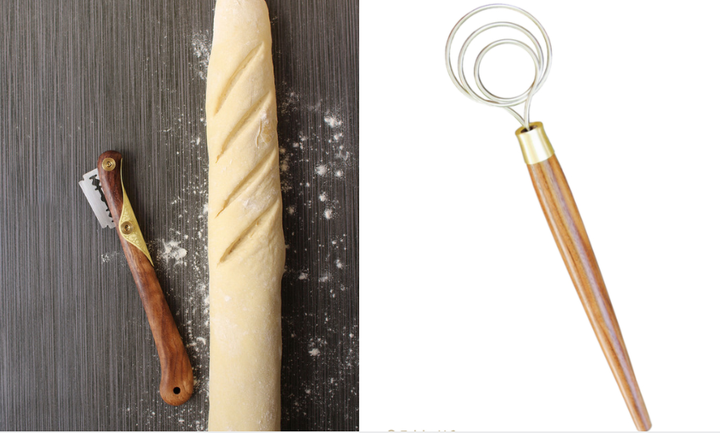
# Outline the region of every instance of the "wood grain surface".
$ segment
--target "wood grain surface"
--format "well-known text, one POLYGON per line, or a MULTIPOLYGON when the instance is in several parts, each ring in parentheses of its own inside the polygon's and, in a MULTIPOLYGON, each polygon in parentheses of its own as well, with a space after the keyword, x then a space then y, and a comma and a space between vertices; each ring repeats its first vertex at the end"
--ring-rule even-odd
MULTIPOLYGON (((0 269, 0 430, 195 430, 207 428, 208 329, 206 243, 207 160, 204 118, 205 78, 212 37, 213 1, 182 0, 80 1, 3 0, 0 4, 0 269), (160 366, 148 322, 114 230, 101 229, 77 184, 84 173, 94 168, 98 155, 111 148, 124 154, 125 187, 156 265, 157 276, 186 345, 196 380, 196 392, 186 404, 175 408, 164 403, 158 392, 160 366)), ((282 429, 290 430, 354 430, 358 423, 358 0, 269 2, 277 92, 287 261, 283 285, 282 429)))
POLYGON ((107 151, 99 156, 97 164, 98 174, 105 200, 112 216, 117 234, 144 308, 158 353, 162 377, 159 383, 159 392, 165 402, 175 406, 185 403, 192 396, 194 385, 193 371, 183 342, 156 275, 154 267, 143 249, 139 249, 137 238, 134 245, 122 235, 134 234, 142 239, 141 230, 134 221, 122 220, 125 211, 132 215, 132 205, 128 209, 123 197, 122 172, 122 155, 115 151, 107 151))
POLYGON ((557 245, 594 331, 638 430, 645 431, 650 429, 651 423, 622 335, 617 319, 587 233, 569 186, 556 156, 538 163, 527 165, 539 200, 557 245))

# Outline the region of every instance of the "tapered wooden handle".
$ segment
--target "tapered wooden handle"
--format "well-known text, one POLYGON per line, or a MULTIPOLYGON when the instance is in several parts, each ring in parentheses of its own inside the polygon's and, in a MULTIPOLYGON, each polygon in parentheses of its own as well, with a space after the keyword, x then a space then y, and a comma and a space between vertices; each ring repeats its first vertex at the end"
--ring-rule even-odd
POLYGON ((592 326, 638 430, 645 431, 651 429, 651 422, 631 364, 617 320, 596 259, 583 223, 569 186, 556 156, 553 154, 549 159, 527 165, 539 200, 555 240, 592 326))
POLYGON ((184 403, 192 396, 194 383, 192 368, 185 348, 159 283, 134 215, 128 221, 128 215, 133 213, 128 203, 124 202, 126 195, 122 184, 121 171, 122 155, 114 151, 107 151, 100 156, 98 162, 98 172, 103 191, 117 229, 119 238, 145 310, 159 355, 162 374, 160 389, 161 396, 166 403, 176 406, 184 403), (135 240, 139 237, 140 241, 135 240))

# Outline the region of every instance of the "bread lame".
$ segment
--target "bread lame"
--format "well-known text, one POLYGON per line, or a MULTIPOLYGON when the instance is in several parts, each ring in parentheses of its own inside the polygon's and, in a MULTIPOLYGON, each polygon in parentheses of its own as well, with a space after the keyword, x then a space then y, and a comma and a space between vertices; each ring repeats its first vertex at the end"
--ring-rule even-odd
POLYGON ((175 406, 183 404, 192 396, 194 383, 192 369, 187 353, 156 275, 153 263, 129 201, 122 180, 122 155, 115 151, 108 151, 99 156, 96 169, 85 174, 79 183, 102 227, 115 227, 145 310, 159 355, 162 374, 159 391, 162 398, 166 403, 175 406))

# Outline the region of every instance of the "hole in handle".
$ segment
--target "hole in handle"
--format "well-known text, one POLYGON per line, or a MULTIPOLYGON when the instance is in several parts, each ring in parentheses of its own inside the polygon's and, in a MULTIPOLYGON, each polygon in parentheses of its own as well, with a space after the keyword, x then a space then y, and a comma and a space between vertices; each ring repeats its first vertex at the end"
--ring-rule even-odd
POLYGON ((174 394, 179 394, 181 391, 182 390, 178 387, 175 387, 173 390, 174 394))

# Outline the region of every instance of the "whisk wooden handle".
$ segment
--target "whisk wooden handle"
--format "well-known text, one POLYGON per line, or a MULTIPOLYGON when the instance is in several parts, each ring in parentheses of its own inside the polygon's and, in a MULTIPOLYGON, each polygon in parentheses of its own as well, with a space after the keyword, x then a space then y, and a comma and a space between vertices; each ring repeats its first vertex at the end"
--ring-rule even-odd
POLYGON ((555 154, 543 161, 528 165, 529 172, 539 200, 555 240, 592 326, 638 430, 647 432, 651 427, 651 422, 629 358, 621 332, 596 259, 583 223, 569 186, 555 154))

